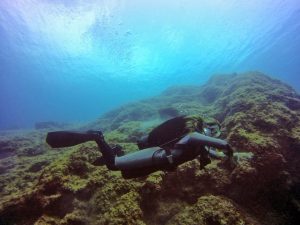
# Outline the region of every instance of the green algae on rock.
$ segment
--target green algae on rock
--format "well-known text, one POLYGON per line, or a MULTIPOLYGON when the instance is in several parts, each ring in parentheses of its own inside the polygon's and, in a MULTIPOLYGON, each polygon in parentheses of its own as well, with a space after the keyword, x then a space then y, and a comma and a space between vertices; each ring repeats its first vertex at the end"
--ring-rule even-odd
POLYGON ((206 195, 199 198, 197 202, 193 206, 187 207, 170 220, 167 224, 178 224, 195 225, 199 224, 208 225, 215 224, 224 225, 229 224, 233 225, 237 225, 256 224, 253 220, 249 220, 243 211, 243 210, 236 207, 234 203, 231 202, 231 200, 220 196, 206 195))
POLYGON ((199 170, 199 162, 194 160, 180 166, 175 172, 158 172, 146 177, 129 180, 122 179, 120 172, 109 171, 104 167, 95 167, 92 163, 100 154, 95 143, 91 142, 68 148, 52 150, 44 143, 46 130, 16 134, 6 133, 0 135, 0 224, 166 224, 295 224, 299 219, 300 155, 300 96, 290 87, 259 72, 250 72, 245 74, 215 75, 203 86, 189 86, 169 88, 159 96, 126 105, 104 115, 96 121, 81 128, 90 129, 101 129, 105 131, 105 136, 111 144, 120 144, 128 152, 139 150, 134 142, 168 117, 174 115, 200 114, 201 116, 218 118, 222 125, 222 138, 226 138, 238 151, 242 151, 237 168, 228 169, 222 160, 213 159, 211 164, 204 170, 199 170))

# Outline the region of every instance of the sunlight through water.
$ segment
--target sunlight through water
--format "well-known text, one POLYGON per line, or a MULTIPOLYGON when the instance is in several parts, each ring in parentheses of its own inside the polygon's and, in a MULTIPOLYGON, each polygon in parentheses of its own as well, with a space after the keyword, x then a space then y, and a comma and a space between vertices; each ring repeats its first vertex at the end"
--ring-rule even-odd
POLYGON ((239 1, 235 0, 181 0, 177 1, 167 0, 34 0, 0 0, 0 102, 1 106, 0 119, 0 128, 32 126, 33 122, 50 120, 61 121, 83 121, 97 118, 103 113, 124 103, 158 94, 170 85, 187 84, 202 84, 214 73, 231 73, 258 70, 283 80, 300 90, 300 83, 298 79, 300 72, 299 52, 300 48, 300 3, 296 0, 239 1))

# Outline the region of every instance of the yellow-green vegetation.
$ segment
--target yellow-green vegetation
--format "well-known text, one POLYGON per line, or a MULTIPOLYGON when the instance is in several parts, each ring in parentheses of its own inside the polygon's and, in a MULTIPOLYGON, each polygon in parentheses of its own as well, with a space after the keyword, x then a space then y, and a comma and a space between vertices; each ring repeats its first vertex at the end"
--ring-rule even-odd
POLYGON ((157 97, 126 105, 104 115, 96 121, 80 128, 102 130, 108 142, 113 145, 118 144, 122 146, 127 154, 138 150, 136 140, 146 134, 159 123, 173 115, 187 115, 198 114, 203 117, 215 117, 222 125, 222 138, 227 139, 236 150, 244 152, 235 154, 239 159, 236 168, 229 167, 227 161, 215 159, 201 171, 198 159, 185 163, 172 172, 156 172, 148 176, 129 180, 123 179, 120 171, 110 171, 104 166, 94 166, 93 162, 101 155, 95 142, 89 142, 69 148, 51 149, 45 142, 46 130, 19 132, 0 132, 0 224, 8 225, 13 224, 59 224, 63 225, 104 224, 198 224, 217 225, 234 224, 238 225, 249 224, 296 224, 299 220, 299 216, 300 159, 299 153, 300 145, 300 96, 291 88, 258 72, 252 72, 243 74, 218 75, 211 78, 208 83, 200 87, 188 86, 170 88, 157 97))
POLYGON ((38 180, 44 168, 48 165, 55 159, 68 153, 71 150, 67 149, 63 152, 55 151, 51 151, 45 143, 45 134, 37 132, 21 132, 17 134, 10 134, 0 138, 1 151, 0 155, 8 149, 12 153, 9 156, 0 158, 0 168, 2 168, 2 173, 0 173, 1 179, 0 204, 7 201, 12 198, 35 188, 38 182, 38 180))
POLYGON ((241 137, 239 138, 244 138, 247 143, 251 144, 251 146, 247 147, 251 149, 252 146, 255 145, 260 147, 263 148, 269 147, 272 143, 273 138, 265 136, 261 134, 261 133, 257 131, 258 132, 248 132, 244 129, 242 128, 237 130, 237 134, 235 134, 241 137))
POLYGON ((240 225, 253 224, 249 221, 243 216, 243 210, 236 207, 229 199, 219 196, 207 195, 199 198, 197 202, 191 206, 186 207, 166 224, 174 225, 178 224, 195 225, 201 224, 206 225, 216 224, 221 225, 225 225, 229 224, 236 225, 240 225))
POLYGON ((139 199, 140 197, 137 192, 132 191, 123 195, 117 199, 116 203, 112 206, 107 208, 107 211, 102 216, 98 216, 98 220, 97 224, 110 224, 114 225, 125 224, 131 224, 144 225, 143 218, 143 213, 139 206, 139 199))

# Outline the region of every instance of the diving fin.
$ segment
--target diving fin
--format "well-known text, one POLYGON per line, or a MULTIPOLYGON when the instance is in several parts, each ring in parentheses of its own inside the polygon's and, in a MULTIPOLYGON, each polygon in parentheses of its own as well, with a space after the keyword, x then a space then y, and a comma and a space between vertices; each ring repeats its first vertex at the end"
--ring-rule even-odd
POLYGON ((50 132, 47 134, 46 141, 52 148, 55 148, 68 147, 80 144, 88 141, 92 141, 95 140, 95 134, 87 132, 88 133, 83 132, 67 131, 57 131, 53 132, 50 132))

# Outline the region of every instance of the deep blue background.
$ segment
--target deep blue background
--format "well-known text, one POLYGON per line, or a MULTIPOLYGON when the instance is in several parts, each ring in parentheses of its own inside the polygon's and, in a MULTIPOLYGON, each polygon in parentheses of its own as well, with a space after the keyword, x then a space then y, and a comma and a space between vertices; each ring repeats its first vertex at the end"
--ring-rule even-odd
POLYGON ((300 87, 299 75, 300 71, 300 3, 296 0, 255 0, 251 1, 219 0, 188 1, 134 0, 74 0, 20 0, 16 1, 0 0, 0 128, 29 127, 38 121, 83 121, 95 119, 103 113, 124 103, 154 95, 174 84, 202 84, 214 73, 228 73, 258 70, 287 82, 299 91, 300 87))

